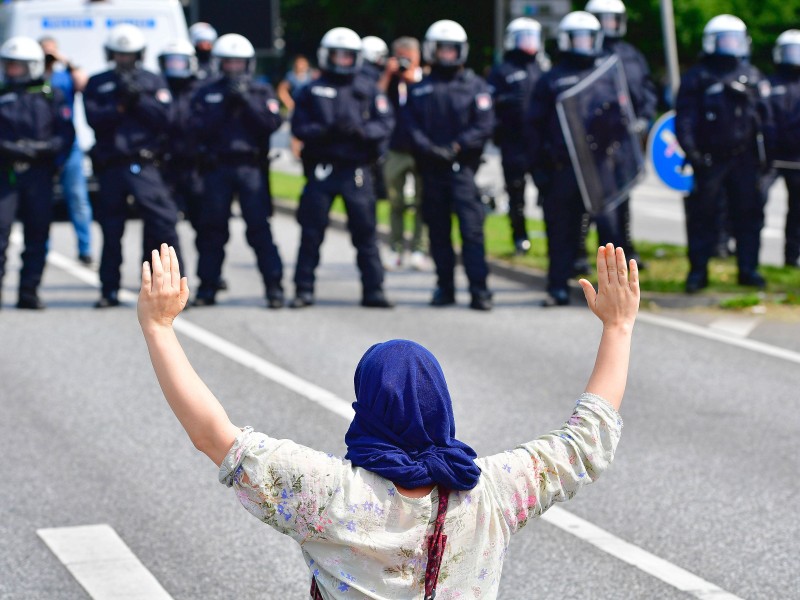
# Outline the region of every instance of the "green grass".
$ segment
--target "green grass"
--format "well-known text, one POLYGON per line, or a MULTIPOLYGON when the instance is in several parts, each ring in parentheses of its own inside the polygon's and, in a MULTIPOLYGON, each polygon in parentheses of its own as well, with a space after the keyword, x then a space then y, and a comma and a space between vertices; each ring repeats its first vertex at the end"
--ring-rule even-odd
MULTIPOLYGON (((712 260, 709 265, 709 286, 704 294, 726 296, 721 305, 725 308, 745 308, 766 302, 796 306, 800 306, 800 270, 773 266, 761 266, 760 271, 768 282, 767 293, 754 293, 752 288, 737 285, 737 270, 734 258, 712 260)), ((640 283, 642 291, 672 294, 683 294, 685 280, 689 267, 685 246, 638 241, 635 246, 647 268, 640 273, 640 283)), ((507 216, 499 214, 490 214, 485 221, 485 234, 487 255, 510 263, 544 271, 548 267, 547 243, 543 221, 528 219, 528 230, 532 235, 530 252, 523 256, 515 256, 507 216)), ((280 172, 271 172, 272 193, 277 198, 298 201, 305 178, 280 172)), ((387 202, 379 202, 377 206, 378 223, 388 224, 389 207, 387 202)), ((596 234, 591 232, 587 241, 590 261, 592 263, 597 242, 596 234)), ((345 213, 341 198, 336 198, 332 210, 339 213, 345 213)), ((460 243, 458 228, 454 225, 454 243, 460 243)), ((407 213, 407 227, 411 227, 412 216, 407 213)), ((589 276, 591 282, 596 283, 596 278, 589 276)))

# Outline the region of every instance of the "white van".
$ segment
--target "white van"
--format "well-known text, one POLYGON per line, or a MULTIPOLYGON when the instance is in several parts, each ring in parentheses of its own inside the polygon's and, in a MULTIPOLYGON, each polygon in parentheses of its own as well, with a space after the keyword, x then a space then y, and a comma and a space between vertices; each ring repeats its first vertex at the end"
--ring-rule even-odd
MULTIPOLYGON (((103 48, 110 28, 120 23, 130 23, 140 27, 148 41, 144 56, 145 68, 158 72, 157 58, 160 48, 172 40, 189 38, 185 17, 179 0, 104 0, 98 1, 76 0, 6 0, 0 7, 0 43, 13 36, 23 35, 38 39, 46 36, 53 37, 58 42, 60 50, 75 64, 80 66, 91 75, 107 70, 108 66, 103 48)), ((94 144, 94 136, 85 119, 81 97, 77 95, 75 109, 75 126, 81 148, 86 151, 94 144)))

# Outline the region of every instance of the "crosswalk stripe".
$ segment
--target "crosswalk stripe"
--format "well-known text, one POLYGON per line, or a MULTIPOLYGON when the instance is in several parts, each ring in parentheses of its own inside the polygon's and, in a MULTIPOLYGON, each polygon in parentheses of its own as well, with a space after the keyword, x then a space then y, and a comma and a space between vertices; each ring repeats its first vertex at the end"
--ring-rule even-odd
POLYGON ((36 532, 53 553, 68 570, 93 600, 172 600, 172 598, 127 546, 111 526, 105 524, 40 529, 36 532))

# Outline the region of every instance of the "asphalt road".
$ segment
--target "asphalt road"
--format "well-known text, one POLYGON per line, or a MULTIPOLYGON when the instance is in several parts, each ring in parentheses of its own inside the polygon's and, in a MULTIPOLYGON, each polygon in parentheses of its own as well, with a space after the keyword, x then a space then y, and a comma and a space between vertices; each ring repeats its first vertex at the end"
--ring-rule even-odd
MULTIPOLYGON (((0 314, 0 448, 4 456, 0 486, 0 599, 74 599, 90 597, 36 534, 37 529, 108 523, 173 599, 307 598, 308 576, 297 546, 251 517, 217 478, 216 468, 191 445, 160 394, 137 323, 133 304, 105 311, 90 309, 98 290, 85 282, 93 275, 72 262, 75 240, 68 224, 56 224, 42 294, 49 309, 39 314, 13 310, 19 247, 11 246, 0 314)), ((622 411, 626 424, 612 469, 564 506, 567 511, 731 594, 728 598, 769 599, 796 597, 800 532, 795 499, 800 495, 797 404, 800 367, 795 324, 767 320, 744 335, 703 336, 718 318, 671 313, 665 322, 644 316, 636 327, 629 385, 622 411), (745 339, 779 344, 790 351, 779 357, 741 343, 745 339), (762 333, 769 324, 783 334, 762 333), (684 332, 669 323, 697 327, 684 332)), ((454 400, 458 436, 483 455, 507 449, 560 425, 568 416, 591 371, 601 326, 584 306, 550 310, 534 307, 544 292, 495 277, 496 309, 487 315, 468 310, 465 281, 460 277, 459 306, 439 310, 426 306, 434 283, 432 273, 402 272, 387 274, 386 289, 399 306, 391 311, 362 309, 353 251, 345 233, 330 229, 324 246, 315 307, 303 310, 266 311, 261 286, 240 220, 234 219, 224 270, 230 286, 216 307, 190 310, 180 318, 351 402, 352 374, 361 354, 373 343, 395 337, 411 338, 429 347, 441 361, 454 400)), ((509 546, 500 598, 676 599, 708 596, 687 593, 542 520, 521 531, 509 546)), ((234 422, 341 455, 347 423, 342 417, 219 353, 218 348, 181 335, 193 365, 224 404, 234 422)), ((288 216, 276 215, 273 226, 285 264, 289 295, 299 227, 288 216)), ((141 224, 131 222, 125 237, 124 287, 137 289, 141 224)), ((191 286, 195 286, 193 236, 184 223, 181 232, 191 286)))

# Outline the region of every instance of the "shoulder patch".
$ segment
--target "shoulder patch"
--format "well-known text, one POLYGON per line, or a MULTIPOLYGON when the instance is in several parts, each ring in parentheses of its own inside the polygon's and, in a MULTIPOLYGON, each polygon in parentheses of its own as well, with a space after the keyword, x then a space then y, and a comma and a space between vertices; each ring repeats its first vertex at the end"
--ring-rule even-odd
POLYGON ((279 103, 275 98, 270 98, 266 100, 266 105, 269 111, 274 114, 278 114, 280 108, 279 103))
POLYGON ((475 98, 475 102, 478 109, 482 111, 486 111, 492 108, 492 99, 490 93, 479 93, 475 98))
POLYGON ((156 91, 155 96, 156 100, 157 100, 163 104, 167 104, 171 102, 172 98, 170 93, 168 89, 164 88, 161 88, 156 91))
POLYGON ((388 113, 389 109, 388 99, 387 99, 386 95, 382 94, 377 94, 375 98, 375 103, 376 109, 380 114, 384 114, 388 113))
POLYGON ((60 115, 63 121, 67 121, 71 120, 73 115, 72 110, 68 105, 63 105, 60 109, 60 115))
POLYGON ((763 78, 758 85, 759 94, 763 98, 769 97, 771 94, 771 85, 769 81, 763 78))

